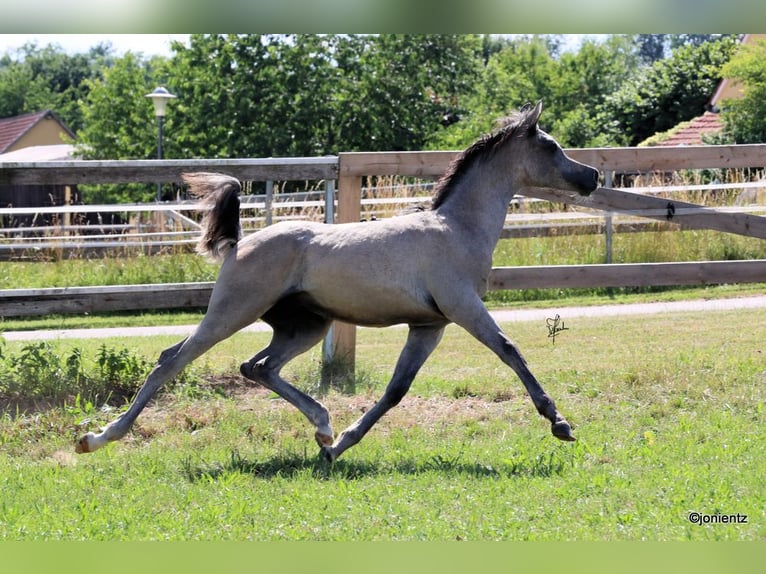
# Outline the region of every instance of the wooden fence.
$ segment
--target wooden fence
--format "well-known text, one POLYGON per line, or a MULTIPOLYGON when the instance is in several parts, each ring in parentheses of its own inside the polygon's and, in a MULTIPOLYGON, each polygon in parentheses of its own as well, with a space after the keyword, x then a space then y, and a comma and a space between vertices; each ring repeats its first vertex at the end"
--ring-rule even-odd
MULTIPOLYGON (((716 263, 702 262, 664 264, 560 266, 537 268, 493 268, 489 283, 492 289, 548 287, 652 286, 656 285, 701 284, 766 281, 766 260, 716 263)), ((763 169, 766 164, 766 144, 728 146, 693 146, 673 148, 600 148, 567 150, 568 155, 574 159, 597 168, 604 174, 608 185, 616 173, 670 172, 684 169, 747 168, 763 169)), ((608 212, 628 213, 678 223, 685 227, 714 229, 766 239, 766 218, 744 213, 728 213, 695 205, 601 187, 587 199, 557 190, 530 188, 520 191, 526 196, 599 209, 608 212)), ((419 177, 439 177, 455 156, 454 152, 386 152, 382 153, 340 153, 337 222, 357 221, 360 213, 360 188, 363 176, 397 175, 419 177)), ((332 344, 336 354, 345 356, 353 366, 355 356, 356 328, 352 325, 337 323, 333 330, 332 344)))
MULTIPOLYGON (((429 179, 440 177, 456 152, 383 152, 379 153, 344 153, 336 157, 309 158, 220 160, 86 161, 0 164, 0 184, 179 182, 181 173, 191 171, 220 171, 246 181, 321 180, 338 183, 336 202, 327 201, 328 211, 335 209, 334 222, 359 221, 361 210, 361 190, 363 177, 394 175, 429 179)), ((644 264, 618 264, 507 268, 493 268, 490 278, 490 289, 561 287, 632 286, 766 282, 766 261, 739 261, 644 264)), ((194 284, 189 286, 144 286, 33 290, 7 290, 0 293, 0 317, 58 312, 77 312, 192 305, 205 305, 212 284, 194 284)), ((694 228, 706 228, 766 239, 766 218, 748 213, 716 209, 604 187, 585 198, 550 189, 524 189, 525 196, 586 207, 607 212, 624 213, 694 228)), ((615 173, 669 172, 688 169, 745 168, 763 169, 766 164, 766 145, 741 145, 737 146, 693 146, 677 148, 607 148, 566 150, 569 156, 602 170, 609 186, 615 173)), ((336 322, 326 345, 328 354, 343 355, 354 365, 355 327, 336 322)))

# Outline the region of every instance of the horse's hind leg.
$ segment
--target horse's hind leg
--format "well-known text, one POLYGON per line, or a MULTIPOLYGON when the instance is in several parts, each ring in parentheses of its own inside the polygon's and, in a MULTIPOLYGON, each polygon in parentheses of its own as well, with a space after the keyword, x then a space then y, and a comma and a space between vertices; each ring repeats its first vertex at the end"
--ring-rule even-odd
POLYGON ((411 327, 409 332, 407 341, 397 362, 392 378, 381 399, 361 417, 344 431, 332 446, 327 445, 322 447, 323 454, 331 462, 338 458, 343 452, 360 441, 363 437, 386 412, 398 404, 408 391, 417 373, 425 361, 437 346, 444 332, 444 326, 433 327, 411 327))
POLYGON ((219 329, 208 328, 209 322, 207 315, 194 334, 162 352, 155 366, 139 390, 127 411, 97 434, 90 432, 86 434, 78 440, 75 449, 77 453, 88 453, 97 450, 109 442, 117 440, 125 436, 138 416, 160 387, 181 372, 183 368, 218 342, 231 335, 234 331, 227 328, 223 330, 219 329))
POLYGON ((333 434, 327 409, 313 398, 282 379, 279 374, 283 366, 293 358, 306 351, 322 340, 329 328, 331 321, 299 307, 287 310, 287 305, 278 305, 263 317, 274 329, 273 338, 269 345, 240 367, 241 374, 278 394, 298 409, 316 427, 315 438, 319 445, 332 444, 333 434))

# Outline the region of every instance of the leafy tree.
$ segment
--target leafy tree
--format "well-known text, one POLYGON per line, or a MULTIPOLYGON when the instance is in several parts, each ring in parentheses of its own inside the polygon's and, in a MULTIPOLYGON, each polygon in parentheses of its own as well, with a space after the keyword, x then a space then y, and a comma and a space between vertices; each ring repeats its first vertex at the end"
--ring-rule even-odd
POLYGON ((634 41, 637 46, 638 54, 644 64, 651 64, 657 61, 665 58, 668 48, 668 34, 637 34, 634 41))
POLYGON ((743 86, 743 93, 741 98, 726 100, 722 103, 721 115, 724 123, 724 135, 729 142, 741 144, 748 143, 766 143, 766 42, 757 42, 755 45, 743 45, 723 68, 723 75, 727 78, 738 81, 743 86))
POLYGON ((314 35, 276 36, 244 35, 217 36, 193 35, 188 48, 178 44, 169 69, 179 99, 177 111, 184 128, 177 138, 184 156, 231 157, 293 155, 318 155, 358 150, 420 149, 429 133, 438 128, 445 115, 461 112, 461 94, 471 85, 482 45, 478 36, 421 36, 399 35, 375 36, 324 36, 314 35))
POLYGON ((507 46, 512 43, 512 40, 506 36, 499 36, 488 34, 484 34, 482 37, 482 61, 483 65, 486 65, 491 57, 495 54, 502 51, 507 46))
POLYGON ((482 46, 481 37, 462 35, 383 35, 371 37, 360 58, 360 65, 351 70, 344 70, 347 94, 355 111, 352 115, 356 120, 353 124, 345 116, 345 110, 338 110, 342 125, 339 141, 345 144, 347 150, 422 150, 428 136, 466 112, 466 95, 471 93, 478 75, 482 46), (356 78, 349 75, 349 71, 357 72, 356 78))
POLYGON ((175 111, 181 128, 175 141, 179 155, 186 157, 252 157, 320 155, 330 153, 337 142, 337 116, 341 92, 339 62, 346 58, 346 51, 338 36, 192 35, 189 48, 179 44, 173 45, 176 52, 168 67, 168 84, 173 85, 179 98, 175 111))
POLYGON ((14 55, 6 54, 0 59, 0 117, 6 117, 49 109, 54 110, 74 132, 80 129, 83 124, 80 102, 87 96, 88 86, 86 81, 99 77, 102 69, 111 62, 111 46, 102 44, 93 47, 86 53, 71 55, 64 52, 60 47, 50 44, 42 48, 33 43, 29 43, 20 48, 14 55))
POLYGON ((35 78, 29 68, 14 62, 1 66, 0 71, 0 118, 10 117, 48 109, 56 109, 56 97, 42 78, 35 78))
POLYGON ((627 36, 612 36, 602 42, 586 40, 577 52, 566 52, 556 58, 556 47, 549 37, 531 36, 504 41, 501 49, 491 54, 477 87, 469 101, 470 112, 457 124, 433 135, 430 144, 432 148, 457 149, 466 146, 482 134, 491 130, 496 120, 517 109, 526 102, 542 99, 546 110, 542 120, 543 127, 554 135, 565 146, 585 147, 591 145, 606 145, 610 143, 611 131, 604 128, 603 121, 596 113, 605 100, 629 78, 639 63, 631 38, 627 36))
POLYGON ((644 64, 652 64, 667 57, 675 50, 684 46, 700 46, 705 43, 717 41, 726 36, 736 39, 736 35, 707 34, 638 34, 634 36, 634 43, 637 47, 638 54, 644 64))
MULTIPOLYGON (((87 80, 88 94, 81 107, 85 126, 78 134, 78 150, 87 159, 147 159, 156 157, 156 122, 152 106, 146 97, 148 87, 153 84, 148 67, 139 55, 130 52, 115 60, 113 66, 105 70, 103 80, 87 80)), ((172 122, 172 116, 168 114, 168 123, 172 122)))
MULTIPOLYGON (((86 159, 150 159, 156 157, 157 145, 157 127, 152 105, 145 96, 149 90, 146 86, 153 86, 152 75, 152 64, 145 61, 139 55, 129 52, 115 60, 113 65, 104 71, 103 79, 86 80, 87 96, 81 103, 84 126, 77 134, 77 151, 86 159)), ((89 202, 105 201, 134 202, 152 200, 156 195, 151 186, 138 184, 118 186, 97 186, 84 189, 84 194, 89 202)), ((175 125, 172 114, 168 114, 167 131, 172 133, 175 125)))
MULTIPOLYGON (((179 98, 174 107, 174 114, 182 128, 168 145, 175 146, 181 157, 253 157, 275 155, 272 130, 280 129, 269 125, 273 104, 285 91, 276 81, 274 72, 278 66, 279 46, 267 36, 253 35, 191 35, 188 48, 178 43, 173 45, 175 52, 168 69, 172 77, 169 81, 179 98)), ((284 118, 279 126, 284 128, 284 118)))
POLYGON ((670 40, 670 48, 673 50, 681 46, 688 45, 699 46, 707 42, 713 42, 728 37, 733 40, 736 40, 738 35, 734 34, 677 34, 669 36, 670 40))
MULTIPOLYGON (((544 38, 536 36, 518 38, 508 42, 503 49, 491 55, 476 86, 467 96, 468 113, 456 124, 433 134, 429 141, 429 147, 436 149, 459 149, 468 145, 481 135, 494 129, 496 121, 521 107, 525 102, 541 100, 550 103, 554 92, 553 87, 556 83, 558 67, 544 38)), ((544 121, 550 123, 554 119, 550 109, 544 115, 544 121)))
POLYGON ((560 59, 554 98, 551 103, 557 111, 552 130, 553 135, 564 145, 570 147, 606 146, 611 144, 610 119, 598 113, 606 100, 629 80, 639 65, 639 57, 629 36, 614 35, 601 42, 589 40, 585 41, 576 53, 565 53, 560 59))

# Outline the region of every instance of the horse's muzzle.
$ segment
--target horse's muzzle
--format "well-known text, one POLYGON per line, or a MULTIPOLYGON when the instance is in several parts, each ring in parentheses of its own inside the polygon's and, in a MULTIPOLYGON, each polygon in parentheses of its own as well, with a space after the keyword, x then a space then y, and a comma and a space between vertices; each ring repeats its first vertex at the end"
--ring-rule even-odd
POLYGON ((576 168, 568 172, 562 174, 567 181, 574 186, 577 192, 586 196, 590 194, 597 189, 599 182, 599 173, 596 169, 584 164, 578 164, 576 168))

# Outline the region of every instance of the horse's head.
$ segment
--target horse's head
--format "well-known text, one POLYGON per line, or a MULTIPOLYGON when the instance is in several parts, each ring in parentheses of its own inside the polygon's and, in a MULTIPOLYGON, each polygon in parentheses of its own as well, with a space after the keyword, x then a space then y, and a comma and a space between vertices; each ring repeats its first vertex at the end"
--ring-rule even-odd
POLYGON ((533 107, 528 103, 520 111, 520 119, 514 133, 521 145, 514 146, 514 157, 521 161, 523 168, 518 184, 522 187, 544 187, 575 191, 583 195, 588 195, 598 187, 599 173, 594 168, 571 159, 564 152, 556 140, 539 128, 538 123, 542 110, 542 101, 533 107))

